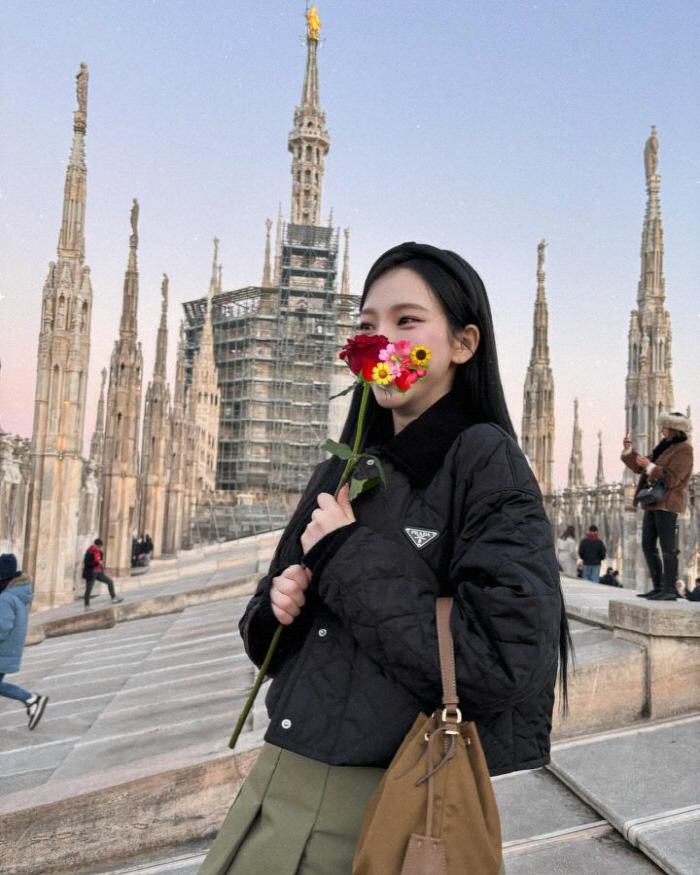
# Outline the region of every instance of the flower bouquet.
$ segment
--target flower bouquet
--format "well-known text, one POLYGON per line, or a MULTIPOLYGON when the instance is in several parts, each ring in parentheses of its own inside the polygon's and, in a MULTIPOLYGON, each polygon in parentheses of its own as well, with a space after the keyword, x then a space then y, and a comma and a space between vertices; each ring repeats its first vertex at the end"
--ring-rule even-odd
MULTIPOLYGON (((406 339, 391 343, 384 335, 368 335, 360 334, 348 340, 338 356, 345 361, 356 378, 350 386, 332 398, 339 397, 353 391, 357 385, 363 386, 356 433, 354 437, 353 446, 328 439, 321 446, 330 453, 345 461, 346 465, 334 494, 335 500, 344 485, 350 480, 348 496, 350 500, 367 491, 380 483, 385 484, 386 478, 379 457, 361 451, 366 408, 370 390, 374 384, 405 394, 413 384, 426 378, 431 353, 427 347, 420 345, 412 346, 406 339), (376 468, 377 474, 366 478, 351 478, 355 468, 362 459, 367 459, 367 467, 376 468)), ((228 746, 233 749, 263 682, 276 648, 284 626, 280 624, 273 637, 248 699, 241 713, 228 746)))

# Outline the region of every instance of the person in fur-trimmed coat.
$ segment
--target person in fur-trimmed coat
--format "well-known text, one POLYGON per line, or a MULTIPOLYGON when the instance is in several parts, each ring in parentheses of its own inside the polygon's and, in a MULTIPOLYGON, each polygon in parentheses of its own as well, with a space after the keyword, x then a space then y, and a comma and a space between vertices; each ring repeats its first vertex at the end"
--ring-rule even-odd
POLYGON ((638 454, 628 435, 623 440, 624 449, 621 458, 624 464, 640 477, 635 493, 634 505, 638 506, 637 499, 640 489, 649 482, 654 483, 664 476, 666 488, 664 498, 658 503, 645 506, 642 535, 642 547, 652 580, 653 588, 647 592, 640 593, 639 597, 657 600, 677 600, 676 582, 678 569, 678 559, 676 543, 676 530, 678 514, 685 510, 686 492, 693 469, 693 450, 687 436, 690 426, 688 418, 679 412, 660 412, 657 422, 660 428, 662 440, 654 449, 649 457, 638 454), (659 554, 659 544, 663 560, 659 554))

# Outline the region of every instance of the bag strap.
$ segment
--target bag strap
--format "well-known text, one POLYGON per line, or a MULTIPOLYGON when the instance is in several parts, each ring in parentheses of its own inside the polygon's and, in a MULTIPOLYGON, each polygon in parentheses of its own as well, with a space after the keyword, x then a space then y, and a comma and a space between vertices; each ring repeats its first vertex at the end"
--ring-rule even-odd
POLYGON ((442 597, 437 599, 436 606, 436 617, 442 685, 443 689, 442 703, 446 711, 452 715, 458 712, 459 701, 456 686, 456 676, 454 652, 454 644, 450 626, 450 619, 453 602, 453 597, 442 597))

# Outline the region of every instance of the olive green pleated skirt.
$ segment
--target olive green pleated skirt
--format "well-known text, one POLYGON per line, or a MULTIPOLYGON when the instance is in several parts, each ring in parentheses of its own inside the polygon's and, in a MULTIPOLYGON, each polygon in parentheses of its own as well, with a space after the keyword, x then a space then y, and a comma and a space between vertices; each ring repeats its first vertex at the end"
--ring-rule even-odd
POLYGON ((351 875, 353 856, 366 807, 383 774, 384 769, 368 767, 331 766, 266 743, 255 765, 248 776, 222 825, 198 875, 337 875, 351 875))
MULTIPOLYGON (((351 875, 353 857, 366 807, 384 773, 379 767, 331 766, 266 743, 227 815, 198 875, 351 875)), ((506 875, 503 866, 498 875, 506 875)))

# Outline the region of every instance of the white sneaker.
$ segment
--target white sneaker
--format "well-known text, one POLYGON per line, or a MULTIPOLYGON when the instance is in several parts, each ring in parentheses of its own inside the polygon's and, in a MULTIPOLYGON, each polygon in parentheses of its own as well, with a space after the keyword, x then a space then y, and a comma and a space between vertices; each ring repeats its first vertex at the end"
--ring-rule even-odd
POLYGON ((117 604, 122 602, 124 601, 123 597, 118 597, 116 596, 111 599, 112 604, 117 604))
POLYGON ((32 698, 25 703, 27 709, 29 720, 29 729, 32 730, 36 727, 41 719, 47 703, 48 703, 48 696, 33 694, 32 698))

